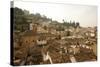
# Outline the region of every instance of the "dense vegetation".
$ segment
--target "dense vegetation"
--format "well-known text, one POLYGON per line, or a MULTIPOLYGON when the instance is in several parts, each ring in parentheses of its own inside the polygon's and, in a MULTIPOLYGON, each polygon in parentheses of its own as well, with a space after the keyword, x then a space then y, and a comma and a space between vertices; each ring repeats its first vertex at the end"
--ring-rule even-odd
MULTIPOLYGON (((44 21, 46 22, 51 21, 51 23, 57 23, 55 24, 59 26, 60 27, 56 29, 59 30, 64 30, 64 27, 70 28, 68 27, 74 27, 75 28, 80 27, 80 26, 79 22, 74 22, 76 21, 71 22, 73 21, 68 22, 63 19, 63 23, 59 23, 58 21, 54 20, 53 20, 50 18, 48 18, 44 15, 38 14, 40 13, 32 14, 28 13, 27 16, 24 11, 24 10, 21 9, 17 7, 11 9, 15 10, 14 11, 14 23, 13 24, 14 30, 20 31, 24 31, 29 29, 29 25, 32 21, 33 22, 35 23, 41 20, 41 23, 44 21), (28 17, 32 17, 33 19, 34 20, 30 21, 30 23, 26 20, 29 20, 28 17)), ((27 9, 26 11, 28 12, 27 9)), ((40 23, 40 22, 39 22, 39 23, 40 23)))

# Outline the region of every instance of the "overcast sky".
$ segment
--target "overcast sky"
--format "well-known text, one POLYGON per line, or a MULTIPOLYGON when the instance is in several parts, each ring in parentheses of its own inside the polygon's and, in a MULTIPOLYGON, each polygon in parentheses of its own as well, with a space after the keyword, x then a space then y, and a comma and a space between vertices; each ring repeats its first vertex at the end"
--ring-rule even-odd
POLYGON ((19 7, 19 8, 27 10, 31 13, 41 13, 39 14, 44 15, 48 17, 48 18, 52 18, 54 20, 58 20, 56 21, 62 22, 63 19, 67 21, 71 21, 70 20, 74 21, 79 22, 81 26, 86 27, 97 26, 97 7, 95 6, 89 6, 79 5, 65 4, 61 4, 47 3, 43 3, 31 2, 27 2, 15 1, 14 3, 14 7, 19 7))

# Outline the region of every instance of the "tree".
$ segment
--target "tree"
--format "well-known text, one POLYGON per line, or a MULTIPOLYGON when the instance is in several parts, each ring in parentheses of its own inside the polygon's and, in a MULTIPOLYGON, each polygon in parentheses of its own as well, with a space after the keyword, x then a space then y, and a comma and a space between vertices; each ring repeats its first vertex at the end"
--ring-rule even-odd
MULTIPOLYGON (((19 8, 16 7, 11 9, 15 10, 14 11, 14 21, 13 26, 14 30, 16 30, 23 31, 23 27, 25 24, 29 24, 27 23, 27 19, 25 15, 23 10, 19 8)), ((28 29, 28 28, 27 27, 27 29, 28 29)))
POLYGON ((14 10, 14 14, 17 15, 24 15, 24 14, 23 10, 17 7, 15 7, 14 10))
POLYGON ((76 27, 80 27, 80 25, 78 21, 76 24, 76 27))
POLYGON ((64 18, 63 20, 62 20, 64 24, 65 22, 64 18))
POLYGON ((73 21, 72 26, 73 27, 75 28, 76 24, 75 25, 75 21, 73 21))

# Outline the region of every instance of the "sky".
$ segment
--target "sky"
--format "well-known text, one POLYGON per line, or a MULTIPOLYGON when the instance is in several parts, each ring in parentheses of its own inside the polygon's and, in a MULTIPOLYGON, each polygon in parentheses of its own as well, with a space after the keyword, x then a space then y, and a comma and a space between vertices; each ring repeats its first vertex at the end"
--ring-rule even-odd
POLYGON ((74 21, 81 23, 80 24, 80 26, 87 27, 92 27, 97 26, 97 6, 91 6, 81 5, 69 4, 65 4, 51 3, 47 3, 33 2, 28 2, 18 1, 14 1, 14 7, 18 7, 24 10, 24 9, 29 11, 31 13, 35 13, 33 14, 37 13, 41 13, 39 14, 44 15, 48 17, 48 18, 52 18, 52 20, 56 20, 62 23, 63 18, 65 21, 71 21, 69 20, 74 21))

